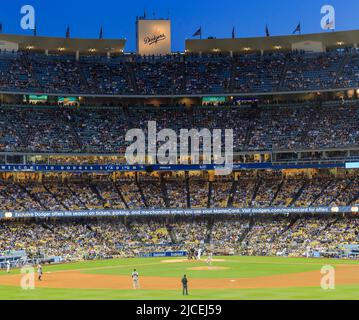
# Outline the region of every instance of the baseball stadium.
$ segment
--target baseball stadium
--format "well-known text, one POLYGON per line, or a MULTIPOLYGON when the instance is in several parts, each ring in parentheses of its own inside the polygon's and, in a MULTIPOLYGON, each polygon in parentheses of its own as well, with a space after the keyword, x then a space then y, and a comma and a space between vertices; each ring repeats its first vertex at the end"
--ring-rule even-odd
POLYGON ((0 300, 148 300, 276 300, 359 299, 359 30, 339 31, 303 34, 300 29, 290 36, 270 36, 267 26, 265 37, 237 38, 233 29, 232 38, 202 38, 201 28, 185 44, 184 53, 171 50, 171 19, 148 19, 145 15, 136 19, 137 52, 126 51, 126 39, 106 39, 101 33, 98 39, 72 38, 69 27, 64 38, 38 35, 0 34, 0 300), (151 139, 149 123, 155 123, 158 131, 169 128, 182 143, 181 130, 188 129, 199 134, 187 138, 187 153, 183 156, 181 145, 167 147, 172 136, 154 132, 154 141, 145 146, 144 162, 128 163, 127 152, 131 145, 126 133, 137 128, 151 139), (206 140, 201 134, 203 128, 212 133, 220 129, 220 137, 226 141, 232 129, 231 171, 220 175, 217 154, 205 154, 206 140), (149 151, 154 149, 170 155, 166 164, 149 151), (183 275, 188 278, 188 295, 183 295, 183 275))

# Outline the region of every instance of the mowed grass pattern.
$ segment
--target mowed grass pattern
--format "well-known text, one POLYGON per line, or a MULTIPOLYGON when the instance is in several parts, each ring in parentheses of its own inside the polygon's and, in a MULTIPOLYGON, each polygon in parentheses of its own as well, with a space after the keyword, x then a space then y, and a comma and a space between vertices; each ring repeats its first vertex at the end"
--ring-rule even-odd
MULTIPOLYGON (((46 281, 46 272, 53 272, 71 270, 78 270, 85 274, 125 275, 129 276, 135 267, 142 277, 146 276, 157 277, 171 277, 180 279, 186 273, 190 279, 201 278, 229 279, 234 278, 251 278, 274 275, 298 273, 312 271, 319 271, 324 265, 353 264, 359 264, 357 261, 271 257, 215 257, 226 261, 214 262, 213 266, 227 267, 227 270, 189 270, 193 267, 206 266, 205 261, 197 261, 189 263, 163 263, 168 258, 150 258, 120 259, 97 261, 91 261, 49 266, 44 266, 44 281, 46 281)), ((318 287, 272 288, 242 289, 190 290, 190 296, 182 297, 180 284, 178 290, 125 290, 81 289, 37 288, 33 290, 24 290, 19 287, 0 286, 0 299, 10 300, 15 299, 25 300, 48 299, 68 299, 72 300, 85 299, 126 299, 131 300, 154 299, 163 300, 172 299, 176 300, 207 299, 213 300, 228 299, 264 299, 268 300, 283 299, 359 299, 359 285, 339 285, 333 290, 324 290, 320 288, 318 279, 318 287)), ((6 272, 1 272, 0 276, 6 276, 6 272)), ((12 273, 19 273, 19 270, 13 270, 12 273)))

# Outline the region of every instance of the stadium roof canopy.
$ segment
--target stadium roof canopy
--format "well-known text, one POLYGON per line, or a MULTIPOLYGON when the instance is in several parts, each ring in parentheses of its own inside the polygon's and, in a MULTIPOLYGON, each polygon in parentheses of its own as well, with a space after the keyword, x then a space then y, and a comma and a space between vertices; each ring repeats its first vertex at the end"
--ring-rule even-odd
POLYGON ((272 51, 281 50, 286 51, 295 49, 309 51, 315 51, 322 52, 330 48, 351 47, 355 47, 359 46, 359 30, 354 30, 350 31, 328 32, 310 34, 283 36, 259 37, 255 38, 217 39, 186 39, 186 51, 194 53, 225 52, 267 51, 272 51))
POLYGON ((56 52, 73 53, 78 52, 82 54, 87 53, 92 53, 105 54, 109 52, 114 53, 123 53, 126 41, 125 39, 93 39, 71 38, 54 37, 36 36, 20 35, 0 34, 0 48, 13 47, 18 48, 18 50, 27 50, 56 52))

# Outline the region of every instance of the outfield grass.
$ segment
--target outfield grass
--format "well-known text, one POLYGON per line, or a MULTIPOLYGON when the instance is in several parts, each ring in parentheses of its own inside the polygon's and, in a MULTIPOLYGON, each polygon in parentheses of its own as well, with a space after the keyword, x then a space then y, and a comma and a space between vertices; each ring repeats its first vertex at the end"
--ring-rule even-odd
MULTIPOLYGON (((311 271, 319 271, 323 265, 352 264, 359 264, 355 261, 319 259, 308 259, 273 257, 223 257, 226 261, 213 263, 214 266, 220 266, 230 268, 226 270, 213 270, 207 271, 187 270, 193 266, 186 263, 162 263, 163 258, 121 259, 85 262, 48 266, 44 266, 45 278, 46 280, 46 272, 51 272, 69 270, 78 270, 85 274, 130 275, 134 267, 138 269, 140 276, 172 277, 180 279, 185 272, 190 279, 199 278, 253 278, 263 276, 297 273, 311 271)), ((359 299, 359 285, 352 285, 337 285, 335 290, 324 290, 319 287, 275 288, 241 289, 190 290, 190 296, 184 298, 181 294, 181 287, 177 290, 141 290, 137 291, 131 290, 113 290, 93 289, 89 290, 79 289, 65 289, 37 288, 33 290, 23 290, 18 287, 0 286, 0 299, 129 299, 133 300, 150 299, 178 299, 182 300, 195 299, 265 299, 269 300, 278 299, 359 299)), ((195 264, 195 266, 205 265, 204 261, 195 264)), ((1 272, 0 276, 6 276, 6 272, 1 272)), ((13 273, 20 272, 14 269, 13 273)))

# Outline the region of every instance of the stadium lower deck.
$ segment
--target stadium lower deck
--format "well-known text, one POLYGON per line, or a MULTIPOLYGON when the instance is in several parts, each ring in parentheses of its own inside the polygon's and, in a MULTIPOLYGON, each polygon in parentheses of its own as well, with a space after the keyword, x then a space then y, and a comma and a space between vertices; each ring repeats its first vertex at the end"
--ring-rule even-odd
MULTIPOLYGON (((49 259, 57 256, 66 261, 137 256, 138 254, 168 251, 178 251, 202 248, 205 252, 212 251, 217 254, 302 256, 341 257, 348 251, 345 245, 359 245, 359 221, 355 214, 332 213, 316 214, 310 212, 306 214, 262 215, 196 215, 184 216, 176 215, 132 216, 100 218, 51 218, 5 219, 0 222, 0 252, 16 252, 24 249, 29 259, 49 259)), ((219 178, 204 172, 187 174, 176 172, 168 173, 116 174, 110 175, 76 174, 7 173, 2 176, 0 188, 1 209, 7 212, 18 211, 28 212, 80 210, 89 211, 95 210, 153 208, 230 208, 346 206, 359 206, 359 177, 356 170, 306 170, 275 171, 258 170, 235 172, 228 176, 219 178)))
POLYGON ((148 208, 152 209, 169 208, 223 208, 282 207, 337 206, 353 206, 359 204, 359 176, 356 170, 322 170, 285 170, 281 171, 259 170, 235 172, 228 176, 216 177, 212 174, 198 171, 187 175, 183 172, 162 173, 92 174, 85 174, 3 173, 0 182, 0 198, 2 211, 66 211, 120 209, 135 209, 148 208))
POLYGON ((115 218, 59 219, 34 220, 3 222, 0 226, 0 250, 5 252, 25 250, 29 259, 42 259, 47 261, 55 257, 61 257, 63 261, 73 261, 87 259, 100 259, 122 257, 136 257, 140 253, 148 253, 170 251, 175 252, 183 250, 187 251, 201 248, 204 255, 210 251, 219 255, 241 255, 307 257, 315 256, 328 257, 357 257, 349 253, 348 245, 355 246, 359 245, 358 233, 359 221, 355 216, 327 215, 323 216, 299 215, 289 216, 256 217, 234 216, 194 217, 189 218, 177 217, 156 218, 130 217, 125 219, 115 218))

